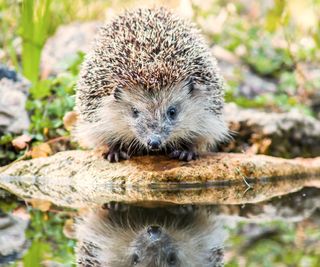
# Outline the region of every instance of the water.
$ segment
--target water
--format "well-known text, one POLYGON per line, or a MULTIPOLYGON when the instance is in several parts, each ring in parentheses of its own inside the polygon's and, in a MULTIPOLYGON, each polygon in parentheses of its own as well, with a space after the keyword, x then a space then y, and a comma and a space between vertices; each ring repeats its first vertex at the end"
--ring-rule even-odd
MULTIPOLYGON (((44 212, 31 208, 25 208, 24 203, 8 197, 1 203, 0 226, 0 245, 7 233, 7 240, 14 240, 16 245, 12 252, 0 257, 0 266, 17 266, 17 262, 23 262, 25 266, 74 266, 76 261, 81 262, 83 266, 208 266, 256 266, 320 266, 320 195, 319 180, 315 177, 287 177, 283 178, 260 179, 257 183, 250 182, 234 185, 226 183, 214 184, 172 185, 158 184, 142 188, 136 187, 130 188, 109 184, 101 185, 90 195, 79 192, 74 189, 67 195, 59 196, 51 193, 50 197, 55 206, 42 199, 32 203, 44 212), (13 215, 8 215, 9 211, 13 211, 13 215), (23 238, 26 227, 26 239, 23 238), (75 208, 81 211, 76 213, 75 208)), ((48 196, 49 191, 42 191, 44 196, 48 196)), ((48 182, 48 190, 54 186, 48 182)))

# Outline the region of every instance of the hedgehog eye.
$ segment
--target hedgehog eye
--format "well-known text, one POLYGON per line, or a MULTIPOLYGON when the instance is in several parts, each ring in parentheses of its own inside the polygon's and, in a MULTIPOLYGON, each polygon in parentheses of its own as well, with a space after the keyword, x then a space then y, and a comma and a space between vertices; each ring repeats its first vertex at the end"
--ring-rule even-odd
POLYGON ((132 259, 132 263, 133 265, 137 265, 139 262, 139 255, 136 253, 134 253, 132 259))
POLYGON ((177 114, 177 109, 174 107, 170 107, 167 111, 167 116, 172 120, 174 120, 176 118, 177 114))
POLYGON ((137 118, 139 114, 139 111, 135 108, 133 106, 132 111, 132 116, 135 118, 137 118))
POLYGON ((170 252, 167 258, 167 260, 168 264, 172 266, 173 265, 175 265, 177 261, 177 257, 176 253, 172 252, 170 252))

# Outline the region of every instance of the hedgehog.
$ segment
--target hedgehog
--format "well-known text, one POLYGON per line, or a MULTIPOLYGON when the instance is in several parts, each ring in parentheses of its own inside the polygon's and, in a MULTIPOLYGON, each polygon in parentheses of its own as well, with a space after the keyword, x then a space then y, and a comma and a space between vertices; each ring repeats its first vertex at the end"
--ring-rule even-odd
POLYGON ((166 207, 146 208, 135 206, 129 206, 126 210, 100 209, 94 209, 88 214, 79 219, 76 226, 76 237, 78 241, 76 250, 77 264, 81 267, 128 267, 132 266, 147 267, 223 267, 223 246, 226 236, 226 231, 222 228, 222 224, 215 216, 211 216, 204 208, 192 209, 184 207, 166 207))
POLYGON ((224 84, 217 65, 216 59, 212 56, 204 38, 192 22, 180 18, 164 8, 158 8, 152 9, 142 8, 135 10, 127 11, 106 25, 101 28, 94 44, 82 64, 76 92, 76 110, 79 115, 75 134, 80 143, 90 148, 103 149, 103 155, 111 162, 117 162, 135 155, 154 153, 167 155, 171 158, 187 161, 197 159, 200 153, 212 150, 219 143, 228 138, 228 130, 223 117, 224 93, 224 84))

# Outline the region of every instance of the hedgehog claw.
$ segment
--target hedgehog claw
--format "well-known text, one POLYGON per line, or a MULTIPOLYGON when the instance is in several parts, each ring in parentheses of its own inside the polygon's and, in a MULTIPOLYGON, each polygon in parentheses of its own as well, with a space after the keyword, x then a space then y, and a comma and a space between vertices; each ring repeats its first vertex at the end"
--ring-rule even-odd
POLYGON ((106 209, 117 212, 123 212, 125 211, 129 209, 127 208, 129 208, 127 204, 121 202, 113 201, 109 201, 111 202, 106 203, 102 206, 105 210, 106 209))
POLYGON ((187 161, 196 160, 198 158, 198 154, 196 152, 192 151, 178 150, 174 150, 173 152, 169 154, 169 157, 175 159, 179 159, 181 161, 187 161))
POLYGON ((187 205, 170 206, 166 209, 171 213, 177 215, 183 215, 190 214, 194 213, 197 209, 198 208, 194 205, 190 204, 185 204, 187 205))
POLYGON ((181 151, 177 150, 174 150, 170 155, 169 153, 169 157, 172 158, 178 158, 180 155, 181 151))
POLYGON ((108 161, 112 163, 122 161, 120 160, 125 160, 129 159, 129 155, 125 152, 121 150, 110 150, 105 156, 105 157, 108 161))

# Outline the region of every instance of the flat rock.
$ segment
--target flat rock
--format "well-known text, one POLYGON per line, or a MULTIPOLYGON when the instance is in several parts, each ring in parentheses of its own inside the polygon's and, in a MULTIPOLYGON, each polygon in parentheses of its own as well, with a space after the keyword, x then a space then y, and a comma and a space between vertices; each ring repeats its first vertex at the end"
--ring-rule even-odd
POLYGON ((14 215, 0 213, 0 265, 12 262, 18 258, 20 258, 26 250, 28 246, 28 243, 25 235, 25 231, 28 225, 29 221, 28 219, 14 215))
POLYGON ((311 157, 320 156, 320 121, 312 117, 306 116, 295 110, 285 113, 268 112, 255 109, 243 109, 232 103, 225 105, 225 116, 230 128, 234 133, 234 140, 231 144, 231 149, 226 151, 236 152, 247 151, 254 154, 259 153, 288 158, 301 156, 306 157, 311 157))
POLYGON ((168 159, 162 156, 151 156, 135 157, 128 161, 117 163, 110 163, 88 151, 68 151, 58 153, 50 157, 17 162, 6 167, 0 168, 0 187, 24 199, 37 199, 48 200, 58 205, 76 208, 93 205, 100 205, 109 201, 142 202, 193 203, 230 204, 253 203, 299 190, 307 185, 319 186, 320 164, 320 158, 308 159, 295 159, 289 160, 260 155, 254 155, 222 153, 203 155, 200 160, 187 163, 168 159))
POLYGON ((98 21, 91 21, 89 22, 74 22, 70 24, 60 26, 55 34, 46 42, 42 55, 41 62, 41 66, 43 73, 48 74, 56 74, 66 69, 68 63, 73 61, 76 57, 78 52, 87 52, 99 28, 103 23, 98 21))
POLYGON ((25 104, 27 99, 30 83, 24 78, 22 76, 2 65, 0 65, 0 133, 19 133, 23 131, 28 129, 30 123, 29 118, 27 112, 25 108, 25 104))

